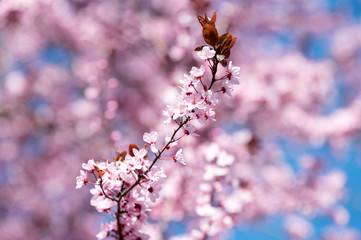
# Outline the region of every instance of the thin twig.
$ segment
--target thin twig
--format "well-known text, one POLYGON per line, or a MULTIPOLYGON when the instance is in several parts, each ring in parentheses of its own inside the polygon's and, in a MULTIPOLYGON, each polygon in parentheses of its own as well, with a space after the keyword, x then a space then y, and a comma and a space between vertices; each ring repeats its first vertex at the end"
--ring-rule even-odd
POLYGON ((104 190, 103 185, 103 181, 101 177, 100 179, 100 183, 99 184, 103 194, 104 194, 105 197, 113 201, 117 201, 118 199, 107 195, 104 190))

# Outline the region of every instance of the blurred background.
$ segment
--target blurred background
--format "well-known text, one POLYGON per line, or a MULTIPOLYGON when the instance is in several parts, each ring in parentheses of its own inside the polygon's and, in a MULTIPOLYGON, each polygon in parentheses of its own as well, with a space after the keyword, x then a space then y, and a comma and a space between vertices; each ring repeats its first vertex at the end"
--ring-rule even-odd
POLYGON ((360 159, 361 81, 361 0, 228 0, 146 0, 1 0, 0 6, 0 239, 94 239, 101 222, 109 220, 89 205, 91 196, 87 189, 75 190, 75 179, 84 161, 111 159, 117 147, 124 148, 132 142, 142 145, 142 136, 145 131, 158 130, 162 133, 171 132, 171 127, 164 127, 161 112, 167 104, 174 103, 179 79, 193 67, 202 64, 192 49, 204 43, 196 14, 217 12, 217 26, 219 33, 230 32, 238 39, 231 53, 233 64, 241 67, 241 84, 235 87, 232 98, 225 97, 216 112, 218 121, 199 129, 200 138, 185 141, 184 146, 188 170, 180 170, 171 176, 173 166, 163 164, 169 177, 159 206, 150 217, 152 224, 167 222, 166 227, 159 230, 165 239, 185 233, 192 219, 199 217, 184 198, 197 199, 191 193, 203 179, 194 176, 206 161, 205 150, 213 142, 242 162, 240 173, 233 173, 234 177, 253 185, 252 200, 246 210, 221 210, 229 213, 235 223, 229 230, 220 232, 219 239, 298 239, 353 240, 360 239, 361 221, 360 159), (173 204, 175 217, 162 218, 162 210, 170 202, 186 202, 184 206, 173 204), (193 176, 192 181, 180 187, 186 176, 193 176), (173 187, 177 192, 169 191, 173 187))

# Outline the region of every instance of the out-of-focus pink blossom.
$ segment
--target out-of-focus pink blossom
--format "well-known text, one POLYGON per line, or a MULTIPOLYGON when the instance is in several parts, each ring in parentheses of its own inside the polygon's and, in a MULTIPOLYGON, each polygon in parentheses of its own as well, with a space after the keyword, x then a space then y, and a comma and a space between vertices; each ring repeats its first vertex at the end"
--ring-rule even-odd
POLYGON ((336 240, 340 239, 345 240, 359 240, 361 237, 360 233, 355 229, 341 228, 336 227, 334 228, 329 228, 324 231, 322 238, 322 240, 336 240))
POLYGON ((313 231, 313 227, 312 226, 309 222, 304 219, 297 216, 288 216, 286 219, 285 225, 284 226, 287 232, 292 239, 306 239, 311 235, 313 231))

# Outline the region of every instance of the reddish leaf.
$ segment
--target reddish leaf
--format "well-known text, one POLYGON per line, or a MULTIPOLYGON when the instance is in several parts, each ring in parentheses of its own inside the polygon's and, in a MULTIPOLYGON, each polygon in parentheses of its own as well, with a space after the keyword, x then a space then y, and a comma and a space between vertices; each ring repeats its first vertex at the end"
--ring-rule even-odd
POLYGON ((214 12, 210 22, 212 25, 215 25, 216 19, 216 12, 214 12))
POLYGON ((207 14, 205 14, 205 17, 203 17, 197 14, 198 19, 200 23, 203 28, 203 35, 205 42, 212 46, 214 46, 217 44, 218 40, 218 32, 215 26, 216 18, 216 12, 214 12, 212 18, 213 19, 208 19, 207 14))
POLYGON ((238 38, 233 38, 232 41, 230 48, 231 49, 234 45, 237 39, 238 38))
POLYGON ((230 55, 230 51, 227 51, 224 55, 226 60, 227 59, 228 59, 230 55))
POLYGON ((223 67, 227 67, 227 63, 228 65, 227 60, 224 59, 220 62, 223 67))
POLYGON ((203 28, 203 35, 205 42, 212 46, 215 46, 217 44, 218 40, 218 34, 217 30, 214 25, 212 25, 207 23, 203 28))
POLYGON ((226 33, 224 34, 220 37, 218 41, 217 46, 217 48, 219 44, 220 46, 227 38, 228 40, 228 38, 230 34, 231 33, 226 33))
POLYGON ((200 23, 202 27, 208 22, 204 19, 206 18, 204 18, 198 14, 197 13, 198 20, 200 23))
POLYGON ((230 50, 234 45, 237 39, 238 38, 233 38, 231 34, 229 33, 225 33, 227 34, 224 34, 219 38, 216 49, 217 54, 224 55, 226 59, 229 58, 230 54, 230 50))

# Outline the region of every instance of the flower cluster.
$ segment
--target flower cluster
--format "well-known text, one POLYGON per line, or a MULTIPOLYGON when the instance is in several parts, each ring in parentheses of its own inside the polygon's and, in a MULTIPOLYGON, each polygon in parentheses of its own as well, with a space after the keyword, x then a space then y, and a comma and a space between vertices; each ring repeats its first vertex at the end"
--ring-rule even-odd
MULTIPOLYGON (((85 171, 81 170, 80 175, 76 179, 76 189, 88 183, 94 184, 94 188, 90 191, 92 195, 91 204, 100 212, 107 212, 117 220, 101 226, 101 231, 97 236, 99 240, 111 236, 117 239, 148 239, 149 236, 141 231, 147 217, 146 212, 150 211, 149 202, 155 203, 159 196, 159 192, 162 188, 160 184, 165 177, 164 170, 153 165, 159 160, 171 160, 182 165, 186 165, 181 148, 170 158, 164 158, 163 153, 176 145, 181 138, 187 135, 196 135, 196 127, 189 122, 196 119, 202 124, 209 120, 215 120, 215 112, 213 108, 219 102, 218 93, 229 94, 233 90, 232 85, 239 84, 239 67, 235 67, 230 60, 224 75, 220 77, 216 76, 218 64, 227 65, 225 58, 229 57, 230 49, 236 40, 228 33, 218 39, 218 32, 215 37, 211 32, 212 41, 210 46, 204 46, 197 52, 201 60, 207 61, 213 77, 210 82, 205 80, 205 66, 192 67, 189 74, 185 74, 180 86, 181 92, 177 97, 177 105, 168 105, 163 113, 166 117, 165 123, 175 122, 178 126, 170 137, 166 135, 164 144, 162 148, 157 148, 158 133, 154 131, 143 135, 145 146, 140 149, 134 144, 129 145, 129 151, 117 152, 113 162, 97 162, 90 160, 82 165, 83 169, 94 175, 96 179, 95 183, 90 182, 85 171), (148 160, 147 151, 148 146, 155 157, 152 161, 148 160), (177 134, 182 128, 183 134, 177 134), (214 47, 218 40, 218 47, 214 47), (220 48, 222 55, 218 54, 220 48)), ((214 25, 215 21, 214 13, 210 27, 213 31, 217 31, 214 25)), ((204 26, 200 20, 203 30, 210 24, 204 26)), ((208 38, 204 37, 206 42, 209 43, 208 38)))
MULTIPOLYGON (((94 231, 100 231, 99 219, 108 222, 116 219, 104 213, 99 214, 94 207, 89 213, 90 197, 88 190, 94 187, 89 183, 79 191, 72 191, 82 163, 90 158, 102 162, 98 156, 108 156, 115 146, 126 146, 133 141, 142 146, 141 137, 145 131, 158 130, 160 136, 170 134, 167 143, 176 124, 163 125, 162 111, 167 104, 174 104, 174 90, 181 92, 170 79, 177 81, 194 66, 205 65, 204 81, 211 81, 207 60, 215 58, 220 62, 218 76, 225 75, 230 61, 242 65, 242 75, 247 76, 231 93, 233 97, 215 107, 217 122, 209 121, 212 125, 199 128, 196 120, 192 122, 197 128, 198 137, 186 137, 164 154, 169 161, 158 161, 157 167, 162 166, 167 176, 162 184, 161 196, 148 214, 148 224, 142 230, 155 239, 169 238, 182 233, 174 230, 174 222, 181 222, 184 235, 192 229, 205 229, 193 224, 200 216, 195 213, 195 204, 204 182, 227 179, 249 186, 252 192, 257 193, 249 203, 242 205, 236 184, 222 183, 225 191, 237 189, 222 197, 224 190, 211 195, 210 204, 218 209, 219 196, 227 200, 224 208, 230 212, 236 228, 291 214, 310 221, 315 217, 329 223, 330 212, 320 207, 334 199, 336 205, 361 206, 356 178, 358 142, 361 131, 361 92, 360 75, 361 31, 355 1, 340 1, 331 5, 312 0, 284 1, 222 1, 181 1, 177 0, 125 1, 45 0, 0 0, 0 70, 2 78, 0 85, 0 152, 1 174, 0 226, 1 240, 28 239, 42 239, 46 230, 46 239, 95 239, 94 231), (236 159, 231 166, 220 166, 217 160, 209 162, 202 152, 203 147, 216 143, 236 159), (330 169, 344 167, 347 184, 341 189, 330 180, 314 181, 330 169), (217 44, 223 33, 217 24, 221 19, 220 26, 238 37, 228 60, 225 55, 229 40, 217 44), (316 164, 305 163, 305 172, 298 172, 295 160, 301 158, 303 150, 309 153, 316 164), (201 46, 198 53, 209 48, 209 53, 199 60, 196 53, 190 54, 195 46, 201 46), (188 167, 181 166, 181 159, 175 153, 180 145, 188 167), (218 7, 216 24, 211 12, 205 17, 203 10, 218 7), (238 131, 247 131, 256 136, 257 141, 250 140, 238 131), (203 27, 197 23, 194 9, 201 11, 203 27), (290 179, 285 166, 295 171, 290 179), (337 191, 341 190, 346 194, 342 199, 337 191), (228 61, 226 65, 220 65, 224 59, 228 61), (271 152, 274 160, 270 161, 271 152)), ((332 211, 337 227, 321 234, 323 226, 317 224, 312 236, 303 235, 306 239, 339 240, 361 239, 361 235, 341 229, 357 225, 354 208, 346 207, 350 211, 349 222, 341 211, 332 211)), ((247 228, 255 238, 276 238, 282 228, 281 221, 272 222, 272 230, 255 233, 253 227, 247 228)), ((95 183, 94 176, 83 169, 83 178, 95 183)), ((224 239, 229 229, 223 226, 219 239, 224 239)), ((216 213, 215 218, 202 217, 218 227, 216 213)), ((289 239, 295 235, 292 227, 287 229, 289 239)), ((155 158, 148 144, 149 161, 155 158)), ((216 82, 212 91, 220 89, 221 81, 216 82)), ((152 146, 160 150, 162 145, 160 140, 152 146)), ((299 230, 298 221, 289 221, 296 226, 299 230)))
MULTIPOLYGON (((183 79, 179 81, 182 83, 181 94, 176 97, 180 98, 176 107, 168 105, 166 110, 163 112, 166 117, 165 123, 169 123, 172 119, 176 120, 180 118, 187 117, 191 119, 198 119, 200 123, 205 123, 208 119, 215 120, 215 113, 212 107, 218 102, 217 95, 210 90, 200 87, 204 71, 204 66, 197 68, 193 67, 189 75, 185 74, 183 79)), ((191 125, 186 125, 185 127, 186 129, 191 125)))
POLYGON ((125 239, 148 239, 147 235, 139 231, 147 218, 146 212, 150 210, 150 202, 155 202, 159 196, 159 192, 162 188, 160 184, 166 176, 161 168, 154 167, 152 172, 148 171, 151 162, 145 158, 147 152, 145 148, 140 149, 130 146, 132 153, 126 154, 117 152, 114 162, 96 162, 92 160, 82 164, 83 169, 94 175, 96 179, 96 183, 91 183, 87 176, 87 172, 81 170, 81 175, 77 177, 77 189, 88 183, 95 185, 90 191, 93 196, 90 202, 99 212, 107 212, 113 216, 118 220, 102 225, 101 230, 97 235, 97 239, 103 239, 109 236, 115 237, 120 235, 125 239), (134 185, 132 191, 126 191, 134 185), (135 184, 138 180, 140 184, 135 184), (118 233, 119 229, 121 229, 121 233, 118 233))
MULTIPOLYGON (((178 100, 178 104, 175 106, 168 105, 166 109, 162 112, 166 117, 165 123, 167 124, 171 122, 171 120, 176 120, 184 117, 189 120, 196 119, 203 125, 208 119, 215 120, 215 114, 213 107, 219 102, 218 93, 222 93, 231 96, 231 92, 233 91, 233 85, 238 85, 240 76, 240 68, 233 65, 232 61, 229 62, 225 75, 219 78, 216 78, 215 74, 217 70, 218 59, 214 56, 216 52, 206 45, 197 53, 200 59, 208 61, 211 70, 214 72, 212 82, 208 88, 205 82, 204 77, 205 68, 203 65, 198 68, 193 66, 189 74, 184 74, 184 78, 180 80, 181 86, 181 93, 177 96, 178 100), (212 85, 217 82, 216 90, 211 91, 212 85)), ((184 127, 187 132, 192 133, 194 129, 193 125, 187 124, 184 127)))
MULTIPOLYGON (((101 230, 97 235, 98 239, 103 239, 109 236, 122 236, 123 239, 132 239, 136 238, 147 239, 147 235, 139 230, 147 218, 146 212, 150 210, 149 202, 155 203, 159 196, 159 192, 162 188, 160 184, 166 176, 162 168, 158 168, 153 164, 158 160, 168 160, 165 158, 161 158, 163 152, 176 145, 178 140, 186 135, 197 135, 195 132, 196 128, 190 124, 191 120, 198 119, 200 123, 205 123, 208 119, 215 120, 215 113, 212 107, 219 102, 217 94, 206 88, 203 82, 205 67, 201 66, 200 68, 192 67, 189 76, 187 73, 181 81, 181 92, 178 96, 179 101, 177 106, 168 105, 163 112, 167 118, 164 122, 169 123, 173 120, 180 126, 174 131, 173 137, 166 136, 164 147, 160 150, 156 146, 158 137, 158 133, 154 131, 149 133, 144 133, 143 139, 146 144, 140 149, 132 143, 129 147, 129 154, 125 151, 121 152, 117 151, 114 161, 96 162, 92 159, 82 165, 83 169, 87 171, 80 171, 80 175, 76 179, 76 188, 80 188, 88 183, 91 183, 95 187, 90 191, 93 196, 91 200, 91 205, 95 207, 98 212, 107 212, 113 216, 118 220, 102 225, 101 230), (152 162, 148 160, 147 151, 148 145, 156 157, 152 162), (91 173, 96 179, 95 183, 90 182, 87 176, 87 172, 91 173), (176 134, 181 128, 185 133, 176 139, 176 134)), ((239 67, 234 67, 230 61, 226 75, 218 80, 224 80, 221 86, 223 88, 231 89, 231 84, 238 84, 239 72, 239 67)), ((175 162, 186 165, 181 148, 170 158, 175 162)), ((204 52, 208 51, 207 46, 205 48, 204 52)))
MULTIPOLYGON (((187 239, 223 239, 225 231, 237 225, 240 219, 244 222, 250 222, 258 220, 260 216, 287 213, 284 227, 290 239, 308 239, 314 230, 311 223, 306 220, 322 213, 332 213, 335 223, 340 226, 346 225, 348 221, 348 215, 346 210, 337 206, 337 202, 343 198, 343 192, 346 180, 344 173, 337 170, 327 170, 318 164, 316 159, 304 156, 300 161, 300 169, 293 170, 287 162, 277 156, 279 150, 273 145, 269 145, 260 141, 256 135, 249 131, 241 130, 230 136, 224 132, 208 142, 197 142, 198 148, 188 149, 187 154, 193 156, 187 163, 194 168, 192 172, 185 172, 182 178, 173 178, 175 171, 166 171, 169 176, 166 180, 180 181, 185 187, 174 192, 169 198, 181 205, 184 201, 182 196, 190 196, 189 201, 184 203, 182 210, 191 212, 194 216, 188 225, 188 231, 183 235, 170 238, 174 240, 187 239)), ((164 183, 163 187, 165 192, 170 191, 171 185, 164 183)), ((182 215, 177 205, 173 210, 177 216, 182 215)))

